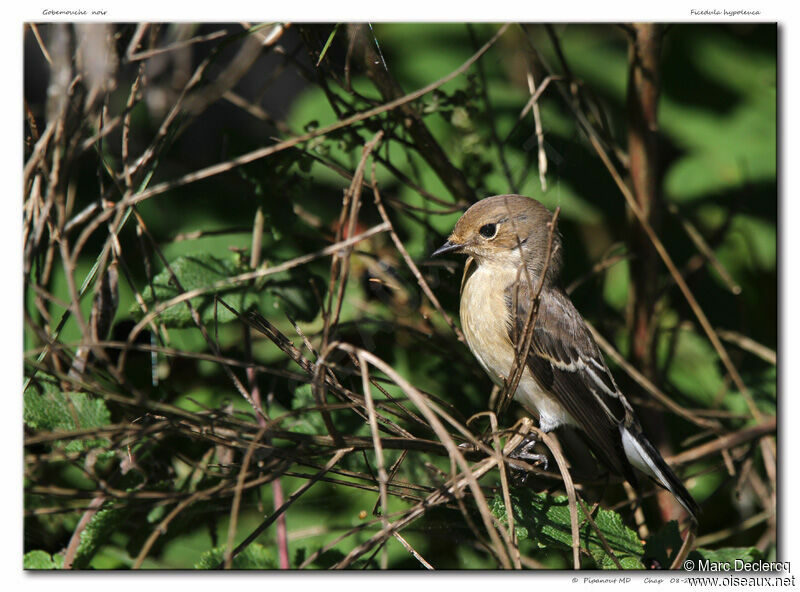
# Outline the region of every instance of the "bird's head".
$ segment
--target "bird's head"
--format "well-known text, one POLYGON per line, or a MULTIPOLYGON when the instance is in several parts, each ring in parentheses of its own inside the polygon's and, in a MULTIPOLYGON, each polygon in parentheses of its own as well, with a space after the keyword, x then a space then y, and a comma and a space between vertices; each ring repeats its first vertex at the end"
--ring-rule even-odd
MULTIPOLYGON (((547 256, 549 236, 553 215, 546 207, 532 198, 514 194, 489 197, 474 204, 459 219, 445 244, 434 252, 433 256, 449 253, 461 253, 473 256, 478 264, 486 264, 519 269, 523 261, 532 272, 542 272, 547 256)), ((561 266, 561 238, 556 228, 553 234, 547 278, 556 279, 561 266)))

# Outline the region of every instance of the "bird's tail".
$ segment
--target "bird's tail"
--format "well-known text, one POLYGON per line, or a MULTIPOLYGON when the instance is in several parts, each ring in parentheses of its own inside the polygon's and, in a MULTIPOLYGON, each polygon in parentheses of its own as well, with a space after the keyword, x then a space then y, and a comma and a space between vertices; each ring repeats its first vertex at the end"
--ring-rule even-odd
POLYGON ((681 481, 663 459, 658 451, 634 425, 630 428, 620 426, 622 441, 625 453, 630 463, 650 477, 670 492, 687 511, 696 524, 700 508, 691 495, 684 486, 681 481))

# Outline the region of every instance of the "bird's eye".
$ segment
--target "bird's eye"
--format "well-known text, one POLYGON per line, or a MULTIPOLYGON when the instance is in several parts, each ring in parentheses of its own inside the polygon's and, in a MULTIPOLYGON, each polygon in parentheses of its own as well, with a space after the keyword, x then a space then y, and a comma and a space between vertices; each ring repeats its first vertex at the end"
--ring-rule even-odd
POLYGON ((479 233, 485 238, 489 239, 494 237, 497 231, 496 224, 492 223, 493 224, 488 224, 484 225, 479 229, 479 233))

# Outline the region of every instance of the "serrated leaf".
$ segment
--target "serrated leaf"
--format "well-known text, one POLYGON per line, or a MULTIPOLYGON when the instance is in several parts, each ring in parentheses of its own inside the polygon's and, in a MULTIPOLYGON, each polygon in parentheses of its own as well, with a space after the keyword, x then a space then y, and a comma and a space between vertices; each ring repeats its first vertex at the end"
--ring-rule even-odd
MULTIPOLYGON (((271 552, 261 544, 253 543, 246 547, 243 551, 234 557, 232 564, 233 569, 242 570, 252 569, 269 570, 277 569, 277 565, 271 552)), ((209 570, 216 569, 224 560, 225 547, 223 546, 206 551, 195 565, 195 569, 204 570, 209 570)))
POLYGON ((34 550, 25 554, 23 558, 23 569, 28 570, 51 570, 60 569, 62 564, 63 558, 60 556, 52 556, 44 550, 34 550))
MULTIPOLYGON (((222 324, 232 321, 237 317, 223 306, 215 306, 214 296, 225 295, 226 302, 241 313, 258 304, 258 298, 249 286, 243 285, 221 289, 211 289, 217 283, 246 271, 233 260, 223 260, 206 253, 200 253, 195 255, 181 256, 170 262, 171 274, 169 269, 165 269, 153 278, 153 285, 146 288, 142 294, 145 301, 151 307, 158 302, 166 301, 177 296, 182 292, 173 284, 172 272, 184 290, 210 289, 209 293, 190 299, 192 305, 198 312, 203 323, 217 322, 222 324)), ((158 319, 169 327, 183 328, 193 325, 190 311, 184 301, 161 312, 158 319)), ((132 311, 137 317, 141 317, 141 310, 135 307, 132 311)))
POLYGON ((76 553, 73 565, 75 569, 82 569, 88 567, 92 559, 103 544, 122 522, 126 514, 126 510, 118 509, 104 509, 97 512, 91 519, 80 535, 80 543, 76 553))
MULTIPOLYGON (((543 493, 539 494, 526 489, 516 489, 511 491, 511 500, 514 513, 516 535, 521 539, 529 539, 542 548, 553 548, 568 552, 572 547, 572 534, 568 498, 564 496, 552 496, 543 493)), ((625 526, 619 514, 609 510, 599 509, 593 517, 608 546, 624 569, 644 569, 641 561, 644 551, 643 545, 634 531, 625 526)), ((604 569, 618 569, 617 565, 605 549, 600 537, 579 506, 578 513, 580 547, 591 555, 598 567, 604 569)), ((507 519, 504 502, 497 496, 492 502, 492 511, 502 523, 507 519)))
MULTIPOLYGON (((25 391, 23 397, 23 419, 26 425, 32 429, 46 431, 69 431, 78 429, 95 428, 110 424, 110 414, 103 400, 81 392, 63 392, 51 383, 45 382, 40 385, 32 382, 25 391)), ((57 442, 69 452, 76 452, 95 447, 108 445, 108 440, 104 439, 94 440, 72 440, 67 443, 57 442)))

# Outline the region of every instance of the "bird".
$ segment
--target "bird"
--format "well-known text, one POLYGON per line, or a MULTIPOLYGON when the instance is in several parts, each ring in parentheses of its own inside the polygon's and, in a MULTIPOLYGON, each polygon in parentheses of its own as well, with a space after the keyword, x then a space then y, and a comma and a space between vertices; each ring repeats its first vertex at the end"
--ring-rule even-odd
MULTIPOLYGON (((460 319, 467 344, 483 369, 497 385, 502 386, 513 370, 517 346, 530 345, 522 354, 523 371, 513 398, 538 416, 540 429, 546 433, 565 425, 583 431, 597 460, 638 488, 636 469, 670 492, 687 512, 696 525, 700 507, 645 434, 633 408, 617 385, 586 323, 560 284, 563 256, 562 238, 556 227, 554 215, 541 203, 527 196, 507 194, 488 197, 470 206, 456 223, 447 240, 432 256, 454 253, 468 255, 461 284, 460 319), (532 336, 525 337, 526 322, 533 323, 532 336), (538 305, 534 320, 530 308, 538 305)), ((530 447, 529 442, 517 448, 523 458, 530 447)))

